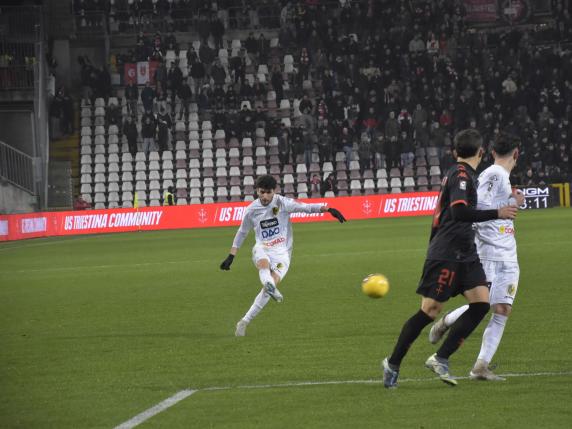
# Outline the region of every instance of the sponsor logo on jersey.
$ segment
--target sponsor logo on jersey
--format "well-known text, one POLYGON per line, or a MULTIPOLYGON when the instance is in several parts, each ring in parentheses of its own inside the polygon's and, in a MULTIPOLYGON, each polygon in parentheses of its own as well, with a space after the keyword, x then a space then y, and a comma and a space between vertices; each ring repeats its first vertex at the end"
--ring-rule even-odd
POLYGON ((271 219, 267 219, 260 221, 260 225, 262 229, 266 229, 271 228, 278 226, 278 220, 277 218, 273 218, 271 219))
POLYGON ((503 225, 499 227, 499 232, 502 234, 510 234, 514 235, 515 233, 515 229, 512 227, 503 225))
POLYGON ((467 186, 467 182, 465 181, 460 181, 459 186, 460 189, 462 190, 466 190, 467 186))
POLYGON ((279 234, 280 233, 280 229, 277 225, 277 227, 269 229, 265 229, 261 232, 262 238, 267 239, 267 238, 271 238, 279 234))
POLYGON ((279 237, 269 242, 264 242, 264 246, 268 247, 272 247, 281 243, 285 242, 287 240, 283 237, 279 237))

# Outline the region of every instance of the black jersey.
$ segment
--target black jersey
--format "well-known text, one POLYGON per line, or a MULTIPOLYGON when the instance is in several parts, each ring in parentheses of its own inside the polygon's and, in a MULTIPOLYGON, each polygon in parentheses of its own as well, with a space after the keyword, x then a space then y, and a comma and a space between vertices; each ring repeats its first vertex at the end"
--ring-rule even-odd
POLYGON ((478 256, 475 244, 475 233, 472 227, 472 222, 467 222, 455 220, 452 215, 452 206, 462 203, 470 208, 476 209, 477 203, 477 182, 475 170, 468 164, 460 162, 452 166, 447 172, 442 182, 441 190, 434 213, 430 241, 426 259, 437 260, 460 261, 458 262, 478 260, 478 256))

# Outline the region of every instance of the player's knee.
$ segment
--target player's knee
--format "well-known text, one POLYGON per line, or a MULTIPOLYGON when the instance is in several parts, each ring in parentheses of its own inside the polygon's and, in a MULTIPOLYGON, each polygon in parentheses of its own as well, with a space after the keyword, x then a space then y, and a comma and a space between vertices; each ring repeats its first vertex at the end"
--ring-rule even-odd
POLYGON ((270 264, 269 260, 265 259, 261 259, 257 261, 256 265, 258 269, 268 269, 270 268, 270 264))
POLYGON ((475 316, 481 319, 485 317, 488 312, 490 308, 490 304, 487 302, 478 302, 474 303, 470 303, 469 307, 475 316))
POLYGON ((493 310, 495 314, 497 314, 508 317, 511 314, 512 310, 512 306, 508 304, 497 304, 493 306, 493 310))
POLYGON ((431 318, 434 319, 438 316, 442 309, 443 305, 443 304, 433 300, 423 300, 421 306, 421 310, 431 318))

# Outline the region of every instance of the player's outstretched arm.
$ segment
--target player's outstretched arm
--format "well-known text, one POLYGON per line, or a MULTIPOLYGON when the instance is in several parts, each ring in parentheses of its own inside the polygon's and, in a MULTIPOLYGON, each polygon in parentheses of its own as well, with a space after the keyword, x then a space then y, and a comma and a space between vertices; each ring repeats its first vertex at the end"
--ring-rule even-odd
POLYGON ((334 208, 330 208, 323 206, 321 210, 323 212, 327 212, 329 213, 341 223, 347 222, 347 220, 340 211, 334 208))

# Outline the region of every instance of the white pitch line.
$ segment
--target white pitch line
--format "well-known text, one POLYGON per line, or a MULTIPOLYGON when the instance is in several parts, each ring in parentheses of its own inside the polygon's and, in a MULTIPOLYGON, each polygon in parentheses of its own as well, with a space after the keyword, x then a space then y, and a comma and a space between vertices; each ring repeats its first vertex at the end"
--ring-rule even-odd
MULTIPOLYGON (((245 389, 256 389, 279 388, 330 385, 367 384, 382 384, 382 379, 370 379, 368 380, 343 380, 321 381, 307 381, 275 384, 253 385, 224 386, 216 387, 216 386, 197 389, 200 391, 213 391, 222 390, 245 389)), ((509 378, 524 377, 572 376, 572 371, 565 371, 561 372, 549 372, 527 373, 519 373, 499 374, 500 376, 509 378)), ((417 382, 423 382, 439 380, 438 376, 433 378, 410 378, 400 379, 398 383, 417 382)), ((459 380, 469 380, 468 376, 453 377, 459 380)))
POLYGON ((131 419, 115 427, 114 429, 129 429, 133 428, 137 426, 159 413, 171 407, 186 398, 197 392, 199 390, 186 389, 179 392, 154 406, 148 409, 137 415, 131 419))
MULTIPOLYGON (((259 389, 282 388, 313 386, 336 385, 365 384, 382 384, 382 379, 369 379, 367 380, 343 380, 321 381, 309 381, 285 383, 273 384, 249 385, 227 386, 216 386, 197 389, 186 389, 181 391, 116 427, 113 429, 130 429, 135 427, 193 394, 199 392, 232 390, 245 389, 259 389)), ((515 373, 498 374, 503 377, 513 378, 520 377, 539 377, 562 376, 572 376, 572 371, 564 371, 560 372, 515 373)), ((437 381, 440 379, 436 377, 434 378, 407 378, 399 380, 399 383, 437 381)), ((470 377, 465 376, 454 378, 460 380, 466 380, 470 377)))

